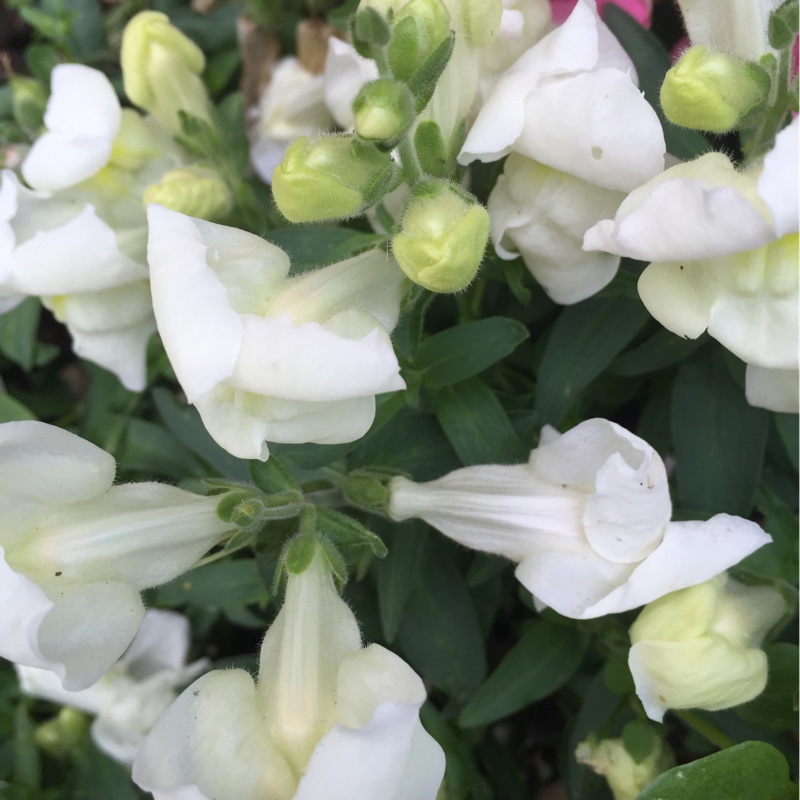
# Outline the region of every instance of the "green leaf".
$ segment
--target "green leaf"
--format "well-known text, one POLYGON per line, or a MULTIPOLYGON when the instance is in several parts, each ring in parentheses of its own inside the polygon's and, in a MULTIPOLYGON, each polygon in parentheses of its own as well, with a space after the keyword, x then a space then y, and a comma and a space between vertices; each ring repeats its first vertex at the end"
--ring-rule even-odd
POLYGON ((685 800, 790 800, 792 787, 789 778, 788 763, 778 750, 765 742, 748 741, 693 762, 676 767, 662 774, 640 794, 638 800, 671 800, 676 797, 685 800))
POLYGON ((318 530, 333 541, 337 548, 346 550, 357 547, 368 547, 377 558, 384 558, 388 551, 382 539, 355 519, 347 515, 329 508, 318 506, 316 510, 318 530))
POLYGON ((480 464, 523 462, 529 454, 513 429, 506 413, 496 396, 483 382, 476 378, 471 378, 457 384, 438 390, 434 396, 436 416, 445 434, 465 466, 480 464))
POLYGON ((211 96, 216 97, 231 81, 241 66, 241 56, 238 46, 216 53, 208 62, 203 75, 203 79, 211 96))
POLYGON ((326 225, 306 225, 301 227, 281 228, 268 231, 267 239, 285 251, 291 259, 293 274, 344 259, 375 246, 385 240, 383 236, 354 230, 346 227, 326 225))
POLYGON ((158 411, 167 428, 184 444, 206 462, 221 475, 240 481, 247 481, 250 477, 247 462, 236 458, 219 446, 208 434, 195 408, 191 406, 180 406, 170 392, 164 388, 158 387, 153 390, 152 397, 158 411))
POLYGON ((710 143, 697 131, 681 128, 668 121, 662 111, 660 101, 660 89, 665 75, 671 66, 670 54, 654 34, 642 27, 628 14, 619 7, 611 3, 604 9, 603 20, 617 38, 632 60, 638 76, 639 87, 644 93, 645 98, 658 115, 663 127, 668 152, 682 159, 689 160, 711 149, 710 143))
POLYGON ((255 560, 249 559, 228 560, 215 562, 191 571, 160 587, 155 592, 157 605, 168 606, 184 604, 210 609, 233 608, 254 603, 265 604, 269 597, 260 576, 255 560))
POLYGON ((509 354, 529 335, 525 326, 514 320, 502 317, 489 317, 477 321, 453 327, 422 340, 414 360, 414 367, 423 372, 423 381, 428 387, 436 389, 450 385, 478 374, 509 354))
POLYGON ((486 682, 482 684, 464 708, 459 717, 459 724, 465 727, 484 725, 512 714, 535 701, 553 693, 569 679, 581 663, 588 641, 574 626, 560 625, 544 620, 536 620, 506 655, 486 682))
POLYGON ((13 745, 14 757, 14 776, 16 780, 34 788, 39 788, 41 781, 41 762, 39 752, 34 739, 34 730, 33 723, 24 703, 20 702, 17 706, 14 719, 13 745))
POLYGON ((427 526, 419 520, 412 520, 407 522, 391 525, 385 522, 381 525, 376 526, 386 539, 390 556, 375 564, 377 591, 382 632, 387 642, 393 642, 397 634, 400 622, 422 558, 427 530, 427 526))
POLYGON ((631 350, 623 353, 614 360, 608 369, 611 374, 621 376, 632 376, 654 372, 681 361, 692 353, 708 340, 705 336, 697 339, 685 339, 664 328, 660 327, 656 332, 642 343, 631 350))
POLYGON ((798 32, 798 0, 787 0, 770 15, 768 26, 769 43, 775 50, 781 50, 791 47, 798 32))
POLYGON ((798 645, 778 641, 765 647, 764 651, 768 660, 768 679, 766 688, 756 699, 735 708, 737 714, 749 723, 774 731, 795 731, 798 723, 798 710, 797 705, 798 645))
POLYGON ((800 441, 800 435, 798 425, 800 418, 797 414, 779 413, 775 413, 774 418, 777 429, 793 467, 797 471, 799 467, 798 456, 798 444, 800 441))
POLYGON ((118 457, 118 469, 123 472, 129 471, 143 473, 156 478, 167 478, 178 481, 191 477, 205 477, 207 470, 192 451, 161 425, 137 418, 122 417, 118 420, 126 424, 122 449, 118 457))
POLYGON ((439 125, 433 120, 423 120, 417 124, 414 134, 414 147, 422 169, 426 174, 443 178, 448 177, 448 152, 439 125))
POLYGON ((37 341, 36 337, 41 310, 41 306, 37 298, 31 297, 25 300, 13 310, 8 312, 0 317, 0 350, 5 356, 28 372, 32 369, 37 346, 37 341))
POLYGON ((32 420, 37 419, 36 415, 28 408, 6 392, 0 392, 0 423, 13 421, 32 420))
POLYGON ((99 0, 63 0, 65 9, 71 14, 71 25, 67 41, 71 52, 71 60, 79 60, 102 53, 107 46, 103 20, 103 14, 99 0))
POLYGON ((255 485, 263 491, 269 493, 277 493, 289 490, 300 490, 300 484, 277 456, 271 455, 267 461, 252 460, 248 462, 251 479, 255 485))
POLYGON ((98 749, 94 744, 90 743, 86 759, 82 762, 78 776, 77 788, 72 796, 77 800, 137 800, 139 796, 132 784, 129 769, 120 764, 98 749))
POLYGON ((636 719, 626 724, 622 732, 622 738, 625 748, 637 763, 642 763, 653 751, 659 745, 659 736, 653 725, 647 721, 636 719))
POLYGON ((671 413, 671 428, 677 466, 676 479, 678 500, 682 507, 713 513, 725 512, 749 518, 757 483, 760 477, 769 424, 769 412, 750 406, 731 376, 718 347, 707 346, 682 363, 673 386, 671 413))
POLYGON ((621 294, 613 297, 593 298, 565 308, 560 314, 545 346, 537 378, 535 405, 540 421, 557 427, 572 407, 580 391, 602 372, 634 337, 650 317, 640 301, 621 294))
POLYGON ((455 699, 465 698, 475 690, 485 675, 486 665, 483 641, 477 613, 464 581, 450 556, 445 541, 429 537, 425 544, 420 568, 417 573, 399 628, 399 642, 409 662, 426 680, 445 691, 455 699))

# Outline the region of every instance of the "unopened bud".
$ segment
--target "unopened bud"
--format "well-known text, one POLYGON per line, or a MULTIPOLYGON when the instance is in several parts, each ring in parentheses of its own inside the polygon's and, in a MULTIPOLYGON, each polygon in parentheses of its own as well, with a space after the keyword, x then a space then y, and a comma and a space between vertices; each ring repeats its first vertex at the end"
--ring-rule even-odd
POLYGON ((710 52, 705 45, 690 48, 667 73, 661 88, 660 101, 665 114, 672 123, 685 127, 718 133, 724 133, 734 128, 742 117, 765 98, 769 90, 769 78, 766 72, 757 66, 720 52, 710 52))
POLYGON ((490 220, 486 209, 462 188, 446 180, 430 179, 417 184, 413 189, 404 213, 400 232, 395 235, 392 244, 394 255, 406 275, 416 283, 434 292, 456 292, 465 288, 474 278, 482 260, 490 229, 490 220))
POLYGON ((223 216, 230 210, 232 203, 231 194, 224 180, 214 170, 198 167, 186 167, 170 170, 164 175, 159 183, 148 186, 143 195, 144 204, 156 203, 186 215, 208 220, 223 216))
POLYGON ((388 79, 379 79, 364 86, 354 101, 355 129, 360 138, 370 141, 383 142, 391 147, 410 126, 414 119, 414 97, 404 84, 388 79))
POLYGON ((174 135, 180 134, 182 129, 179 114, 181 110, 206 121, 211 121, 211 106, 209 97, 200 76, 205 66, 205 58, 200 48, 170 23, 166 14, 153 11, 144 11, 133 17, 124 30, 120 57, 125 91, 130 101, 150 113, 174 135))
POLYGON ((388 152, 383 152, 373 145, 361 142, 349 135, 343 134, 317 138, 299 137, 292 142, 283 159, 273 173, 273 194, 279 209, 288 220, 295 223, 312 222, 356 216, 375 204, 390 187, 397 169, 388 152))
POLYGON ((56 717, 43 723, 36 728, 34 735, 35 742, 42 750, 56 758, 67 758, 77 760, 85 753, 89 729, 89 722, 85 714, 71 707, 63 707, 56 717))

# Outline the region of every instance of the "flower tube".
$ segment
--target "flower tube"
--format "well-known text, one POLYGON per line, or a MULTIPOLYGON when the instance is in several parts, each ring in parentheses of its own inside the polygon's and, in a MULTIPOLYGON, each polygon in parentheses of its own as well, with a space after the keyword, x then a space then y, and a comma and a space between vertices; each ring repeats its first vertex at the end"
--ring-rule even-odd
POLYGON ((418 712, 426 694, 421 680, 400 658, 376 644, 363 648, 355 617, 336 592, 330 569, 318 548, 304 571, 289 575, 285 603, 262 642, 258 680, 242 670, 215 671, 202 677, 187 689, 158 721, 133 766, 133 780, 158 800, 277 800, 434 800, 444 772, 444 753, 419 722, 418 712))
POLYGON ((770 541, 771 537, 753 522, 722 513, 706 521, 671 522, 671 505, 664 463, 652 447, 620 426, 603 419, 591 419, 560 435, 551 428, 544 428, 541 445, 532 452, 528 464, 475 466, 460 469, 421 485, 399 476, 390 481, 389 515, 396 520, 420 517, 450 538, 470 548, 501 555, 517 563, 516 577, 533 595, 540 606, 548 606, 567 617, 586 619, 636 608, 667 593, 708 580, 770 541))
POLYGON ((124 652, 137 633, 145 613, 140 594, 141 590, 168 582, 192 567, 209 548, 221 541, 231 524, 222 522, 216 514, 217 500, 158 483, 137 483, 112 486, 116 469, 114 458, 96 446, 68 432, 40 422, 26 421, 0 424, 0 502, 5 514, 0 540, 0 597, 5 609, 0 628, 0 655, 14 662, 54 671, 69 692, 93 685, 124 652))

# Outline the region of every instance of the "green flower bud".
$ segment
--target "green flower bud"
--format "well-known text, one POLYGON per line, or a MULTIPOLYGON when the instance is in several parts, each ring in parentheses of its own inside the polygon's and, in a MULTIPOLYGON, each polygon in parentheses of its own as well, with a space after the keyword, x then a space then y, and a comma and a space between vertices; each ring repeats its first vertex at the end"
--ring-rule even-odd
POLYGON ((470 194, 457 185, 442 179, 430 179, 418 183, 413 189, 405 210, 400 231, 393 237, 392 248, 396 259, 407 276, 416 283, 434 292, 456 292, 465 288, 474 278, 482 260, 490 229, 489 213, 470 194))
POLYGON ((199 167, 185 167, 171 170, 161 177, 161 181, 148 187, 143 194, 144 204, 157 203, 173 210, 190 216, 209 220, 223 216, 231 209, 232 201, 231 194, 225 181, 213 170, 199 167))
POLYGON ((660 101, 665 114, 670 121, 679 126, 720 133, 731 130, 747 112, 764 100, 769 90, 769 76, 757 66, 720 52, 710 52, 705 45, 690 48, 667 73, 661 88, 660 101))
POLYGON ((388 79, 379 79, 364 86, 354 101, 355 129, 360 138, 370 141, 382 142, 391 147, 411 125, 415 117, 413 96, 404 84, 388 79))
POLYGON ((57 716, 38 726, 34 733, 34 739, 37 745, 47 753, 56 758, 65 758, 77 760, 85 754, 89 730, 89 721, 83 712, 70 707, 62 707, 57 716))
POLYGON ((273 194, 279 209, 288 220, 297 223, 345 218, 358 215, 376 203, 391 186, 397 170, 388 152, 383 152, 373 145, 361 142, 346 133, 318 138, 299 137, 293 141, 273 175, 273 194))
POLYGON ((166 14, 145 10, 133 17, 124 30, 120 56, 125 91, 130 101, 150 113, 174 135, 181 133, 182 129, 178 112, 182 110, 209 123, 212 119, 210 99, 200 76, 205 66, 205 59, 201 49, 170 23, 166 14))

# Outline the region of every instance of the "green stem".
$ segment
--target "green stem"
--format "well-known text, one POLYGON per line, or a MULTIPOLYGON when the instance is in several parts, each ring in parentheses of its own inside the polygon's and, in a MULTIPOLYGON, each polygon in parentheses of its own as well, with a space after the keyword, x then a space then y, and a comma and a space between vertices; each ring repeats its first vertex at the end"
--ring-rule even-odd
POLYGON ((252 536, 251 538, 234 547, 227 549, 222 549, 215 552, 198 561, 192 568, 192 571, 224 558, 252 545, 252 536))
POLYGON ((736 741, 721 731, 715 726, 695 711, 689 710, 672 711, 673 713, 687 725, 720 749, 725 749, 737 745, 736 741))

